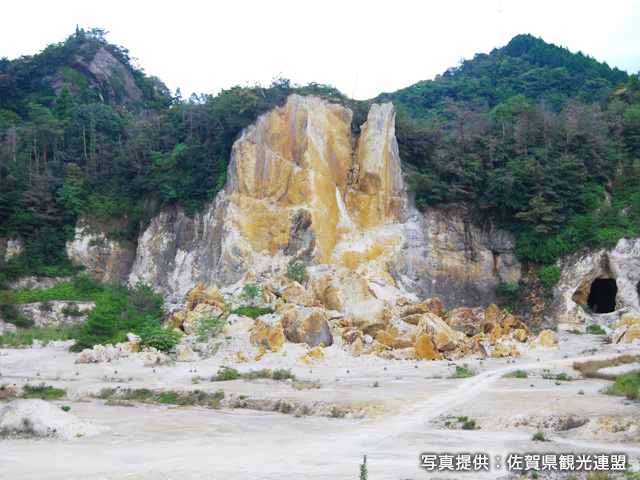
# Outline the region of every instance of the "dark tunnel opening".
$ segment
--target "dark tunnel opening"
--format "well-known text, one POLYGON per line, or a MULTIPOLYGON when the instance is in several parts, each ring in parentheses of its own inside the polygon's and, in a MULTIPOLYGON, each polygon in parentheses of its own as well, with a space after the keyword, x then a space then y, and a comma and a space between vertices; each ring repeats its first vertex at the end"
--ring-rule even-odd
POLYGON ((610 279, 598 278, 593 281, 587 301, 589 308, 595 313, 609 313, 615 311, 615 302, 617 291, 617 285, 615 279, 610 279))

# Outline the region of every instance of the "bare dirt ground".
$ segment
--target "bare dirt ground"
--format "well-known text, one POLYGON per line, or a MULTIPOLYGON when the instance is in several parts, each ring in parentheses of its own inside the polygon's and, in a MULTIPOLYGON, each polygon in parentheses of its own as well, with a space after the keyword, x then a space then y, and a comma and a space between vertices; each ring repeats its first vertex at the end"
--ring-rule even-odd
MULTIPOLYGON (((0 384, 21 386, 43 382, 68 391, 68 396, 54 403, 69 406, 75 417, 110 428, 106 433, 75 438, 13 439, 0 440, 0 478, 15 479, 357 479, 366 454, 369 480, 446 478, 491 479, 507 476, 506 461, 507 454, 626 454, 636 471, 640 462, 640 404, 599 393, 609 382, 598 380, 557 381, 541 377, 564 372, 577 377, 571 367, 574 361, 602 359, 639 351, 599 343, 602 336, 559 334, 559 347, 537 351, 527 358, 475 360, 466 362, 478 373, 470 378, 451 379, 456 367, 447 361, 421 362, 375 362, 354 358, 346 365, 295 366, 292 358, 290 368, 300 381, 320 383, 322 388, 294 389, 292 383, 265 379, 211 382, 209 378, 219 370, 220 359, 214 357, 195 363, 178 363, 155 368, 122 364, 75 364, 76 356, 59 347, 0 350, 0 384), (208 392, 224 390, 228 405, 218 410, 199 407, 137 403, 133 406, 108 405, 96 396, 104 387, 126 389, 202 390, 208 392), (489 454, 490 471, 428 471, 420 466, 421 454, 489 454), (279 399, 293 406, 289 414, 273 411, 272 405, 279 399), (479 429, 463 431, 460 416, 475 420, 479 429), (528 371, 528 378, 508 378, 503 375, 518 369, 528 371), (535 432, 543 432, 548 441, 533 442, 535 432), (244 398, 252 408, 240 408, 244 398)), ((260 361, 232 365, 242 372, 265 367, 268 354, 260 361)))

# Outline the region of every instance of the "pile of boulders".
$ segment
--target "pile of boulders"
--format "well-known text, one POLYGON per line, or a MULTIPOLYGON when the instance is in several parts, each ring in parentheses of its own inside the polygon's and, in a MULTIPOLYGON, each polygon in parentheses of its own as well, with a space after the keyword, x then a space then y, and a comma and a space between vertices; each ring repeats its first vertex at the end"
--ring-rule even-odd
POLYGON ((273 312, 253 319, 239 315, 228 315, 240 296, 226 295, 224 302, 219 287, 199 285, 189 295, 186 310, 175 313, 167 325, 188 335, 197 331, 198 320, 206 315, 226 319, 223 335, 247 334, 251 347, 258 349, 256 360, 266 353, 279 351, 287 342, 307 345, 311 359, 322 355, 322 349, 332 346, 348 351, 353 357, 368 354, 388 359, 409 360, 427 360, 499 357, 517 357, 527 350, 543 347, 553 347, 557 340, 553 331, 545 330, 534 338, 529 327, 515 316, 493 304, 486 308, 462 307, 446 312, 440 299, 434 298, 419 302, 409 296, 398 296, 392 301, 388 298, 381 300, 385 292, 376 295, 364 278, 356 273, 333 267, 318 270, 306 282, 306 286, 282 276, 264 279, 260 283, 264 298, 263 306, 269 307, 273 312))

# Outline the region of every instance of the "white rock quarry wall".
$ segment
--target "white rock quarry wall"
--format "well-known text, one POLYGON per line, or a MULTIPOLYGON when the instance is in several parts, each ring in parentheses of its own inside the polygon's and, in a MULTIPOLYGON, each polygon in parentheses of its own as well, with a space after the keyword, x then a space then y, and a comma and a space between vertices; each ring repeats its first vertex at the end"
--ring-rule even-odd
POLYGON ((498 279, 514 282, 520 278, 520 265, 513 255, 515 240, 504 231, 483 232, 468 221, 464 211, 431 209, 423 213, 417 211, 407 191, 395 136, 395 111, 392 104, 373 105, 356 144, 351 132, 352 113, 349 109, 314 96, 304 97, 292 95, 284 107, 272 110, 246 129, 234 145, 228 172, 228 183, 215 200, 192 218, 186 217, 180 208, 166 207, 140 237, 135 262, 129 280, 152 284, 170 298, 180 300, 198 283, 224 285, 240 281, 248 271, 282 273, 290 262, 300 260, 310 265, 328 264, 353 270, 373 284, 399 287, 424 297, 441 296, 447 308, 451 306, 489 304, 498 279))

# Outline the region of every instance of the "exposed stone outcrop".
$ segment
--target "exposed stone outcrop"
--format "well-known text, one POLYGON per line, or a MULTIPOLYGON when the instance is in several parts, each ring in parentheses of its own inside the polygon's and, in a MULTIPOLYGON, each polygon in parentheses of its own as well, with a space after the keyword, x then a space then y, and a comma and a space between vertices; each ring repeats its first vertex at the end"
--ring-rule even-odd
POLYGON ((84 222, 80 221, 75 228, 75 239, 67 244, 67 252, 69 259, 86 267, 86 273, 93 278, 98 279, 106 283, 126 283, 135 259, 135 249, 133 245, 127 245, 106 237, 103 232, 93 232, 84 222))
POLYGON ((84 323, 86 319, 86 314, 95 307, 95 303, 86 301, 52 301, 48 302, 40 302, 25 304, 21 304, 16 306, 19 315, 23 316, 33 323, 34 326, 39 327, 65 326, 80 323, 84 323))
POLYGON ((603 249, 587 253, 577 253, 566 257, 559 262, 562 266, 562 274, 559 282, 554 288, 554 307, 558 322, 573 324, 590 323, 596 323, 613 328, 618 318, 617 314, 608 315, 599 313, 597 308, 595 314, 585 311, 585 309, 593 281, 599 278, 614 279, 617 290, 615 297, 615 311, 623 308, 640 311, 640 238, 628 239, 619 239, 614 249, 609 250, 603 249))
POLYGON ((392 104, 373 105, 357 143, 351 133, 352 111, 338 104, 313 96, 304 97, 292 95, 284 106, 270 111, 245 130, 234 145, 228 171, 228 184, 203 211, 188 219, 180 208, 166 206, 141 236, 130 280, 152 284, 166 296, 178 300, 198 283, 227 285, 237 283, 250 270, 258 275, 284 272, 293 261, 304 261, 308 266, 329 265, 354 271, 374 288, 394 287, 427 298, 440 296, 446 306, 477 305, 493 298, 496 280, 517 281, 521 269, 513 254, 514 238, 502 231, 483 232, 472 225, 464 211, 454 209, 444 212, 434 209, 421 213, 416 210, 407 191, 395 136, 395 112, 392 104))

